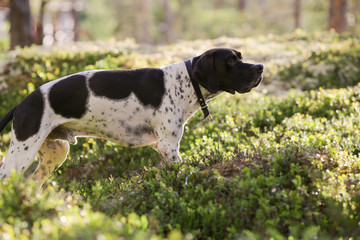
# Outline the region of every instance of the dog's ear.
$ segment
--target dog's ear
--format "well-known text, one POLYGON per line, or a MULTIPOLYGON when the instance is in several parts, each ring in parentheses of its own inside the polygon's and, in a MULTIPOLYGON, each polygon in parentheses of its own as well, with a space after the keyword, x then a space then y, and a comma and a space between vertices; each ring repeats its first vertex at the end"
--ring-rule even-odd
POLYGON ((217 75, 215 65, 215 52, 213 51, 208 51, 198 57, 199 58, 195 63, 195 65, 193 69, 193 73, 192 75, 195 81, 196 81, 211 93, 215 93, 220 90, 219 89, 219 85, 220 85, 218 76, 217 75))

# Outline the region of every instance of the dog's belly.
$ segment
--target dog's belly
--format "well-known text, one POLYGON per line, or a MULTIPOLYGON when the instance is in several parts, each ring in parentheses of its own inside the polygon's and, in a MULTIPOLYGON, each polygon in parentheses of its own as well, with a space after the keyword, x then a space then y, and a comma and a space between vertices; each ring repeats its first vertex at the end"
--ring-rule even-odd
POLYGON ((76 143, 76 137, 82 136, 102 137, 120 145, 132 147, 137 147, 149 145, 156 143, 157 139, 150 122, 154 110, 142 106, 134 96, 130 96, 128 99, 115 102, 102 98, 92 97, 89 100, 89 108, 87 113, 80 119, 71 121, 64 123, 55 129, 52 134, 56 139, 56 136, 66 135, 66 139, 72 143, 76 143))
POLYGON ((58 138, 65 139, 72 143, 76 143, 76 137, 97 137, 104 138, 118 144, 123 146, 134 147, 139 147, 153 144, 157 142, 157 139, 151 128, 145 124, 140 124, 136 125, 128 124, 124 126, 117 124, 104 120, 100 125, 97 121, 96 123, 89 121, 82 121, 70 122, 62 125, 55 129, 50 136, 50 138, 58 138))

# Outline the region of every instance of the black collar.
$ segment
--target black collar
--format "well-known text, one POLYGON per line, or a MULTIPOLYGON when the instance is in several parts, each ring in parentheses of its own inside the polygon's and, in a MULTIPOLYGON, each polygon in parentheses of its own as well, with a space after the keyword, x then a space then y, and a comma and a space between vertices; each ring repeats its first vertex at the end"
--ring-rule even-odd
POLYGON ((210 119, 213 117, 209 114, 209 110, 205 100, 201 92, 199 84, 191 77, 192 69, 192 65, 190 60, 186 60, 185 63, 188 73, 190 80, 194 89, 200 105, 202 111, 204 115, 203 116, 201 119, 202 120, 209 116, 209 120, 210 119))

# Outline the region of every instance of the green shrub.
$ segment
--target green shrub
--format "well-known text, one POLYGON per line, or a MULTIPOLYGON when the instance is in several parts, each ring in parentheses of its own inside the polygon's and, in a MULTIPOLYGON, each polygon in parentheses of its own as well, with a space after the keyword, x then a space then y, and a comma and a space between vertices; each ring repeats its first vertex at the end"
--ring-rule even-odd
MULTIPOLYGON (((36 186, 35 182, 18 176, 12 175, 12 177, 4 182, 0 182, 0 209, 2 209, 0 215, 0 233, 1 239, 103 239, 162 239, 159 237, 153 236, 148 229, 149 223, 146 216, 139 216, 135 213, 131 213, 126 216, 117 215, 111 218, 101 213, 92 211, 88 204, 83 204, 80 199, 57 189, 51 186, 46 187, 43 191, 36 186)), ((172 235, 179 235, 173 231, 172 235)))
MULTIPOLYGON (((358 99, 359 87, 345 89, 313 91, 308 93, 298 94, 293 93, 284 98, 266 97, 261 95, 243 96, 224 96, 211 104, 210 108, 214 115, 214 120, 200 123, 197 119, 199 113, 190 122, 184 136, 181 145, 185 164, 173 164, 160 169, 142 164, 121 176, 78 183, 72 187, 90 203, 93 208, 111 216, 120 213, 125 215, 135 212, 140 215, 147 215, 150 220, 150 228, 163 235, 175 229, 180 229, 185 233, 190 233, 196 238, 230 239, 237 236, 246 236, 253 233, 259 238, 269 237, 278 234, 302 239, 307 233, 325 237, 334 236, 360 236, 357 228, 359 221, 358 203, 359 163, 358 159, 359 145, 359 104, 358 99), (270 125, 268 119, 273 119, 270 125)), ((121 153, 133 159, 137 153, 128 154, 134 150, 122 149, 121 153)), ((106 169, 97 173, 107 177, 106 169)))
POLYGON ((304 90, 315 89, 320 87, 327 88, 335 88, 353 86, 359 82, 360 67, 360 42, 357 40, 348 40, 329 48, 325 48, 320 45, 318 49, 310 51, 307 57, 283 68, 279 72, 279 76, 280 80, 287 83, 291 86, 296 88, 300 88, 304 90))
MULTIPOLYGON (((8 87, 0 92, 0 114, 3 115, 26 95, 43 83, 74 72, 96 68, 129 68, 164 65, 196 54, 193 49, 207 48, 211 45, 239 48, 248 47, 247 53, 256 60, 264 60, 268 70, 265 74, 270 79, 285 79, 298 88, 328 87, 340 86, 336 80, 337 72, 352 66, 343 76, 351 87, 336 89, 319 89, 302 92, 292 92, 280 97, 270 96, 264 91, 232 96, 224 93, 209 103, 210 110, 214 118, 200 121, 200 111, 186 125, 180 151, 184 162, 160 166, 160 155, 148 147, 137 149, 121 147, 101 139, 82 138, 77 145, 72 146, 66 162, 47 183, 41 192, 30 179, 15 176, 0 184, 0 238, 37 239, 83 239, 96 238, 115 239, 123 237, 127 239, 294 239, 340 239, 359 238, 360 208, 360 158, 359 101, 360 86, 355 84, 358 80, 358 39, 335 35, 308 35, 302 31, 283 37, 261 37, 257 39, 229 39, 223 38, 211 41, 184 42, 180 45, 159 47, 157 51, 149 52, 132 44, 113 47, 101 47, 94 51, 75 51, 71 53, 62 50, 40 53, 32 48, 17 53, 5 79, 8 87), (315 76, 311 66, 334 66, 335 71, 325 71, 315 76), (319 81, 311 87, 304 79, 309 76, 319 81), (314 49, 318 42, 321 46, 320 50, 314 49), (294 61, 290 60, 293 56, 298 56, 294 61)), ((4 156, 8 145, 9 136, 7 128, 0 142, 0 156, 4 156)))

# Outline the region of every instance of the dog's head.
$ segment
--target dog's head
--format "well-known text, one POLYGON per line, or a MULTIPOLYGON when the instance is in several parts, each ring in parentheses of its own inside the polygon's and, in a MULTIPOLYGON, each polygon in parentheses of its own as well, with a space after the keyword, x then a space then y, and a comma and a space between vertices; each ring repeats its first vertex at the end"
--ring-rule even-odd
POLYGON ((235 92, 243 93, 248 92, 253 88, 259 85, 262 79, 263 65, 259 64, 255 64, 243 63, 241 53, 235 50, 226 48, 215 48, 207 51, 201 55, 193 59, 193 67, 192 78, 196 81, 211 93, 215 93, 221 91, 225 91, 234 94, 235 92))

